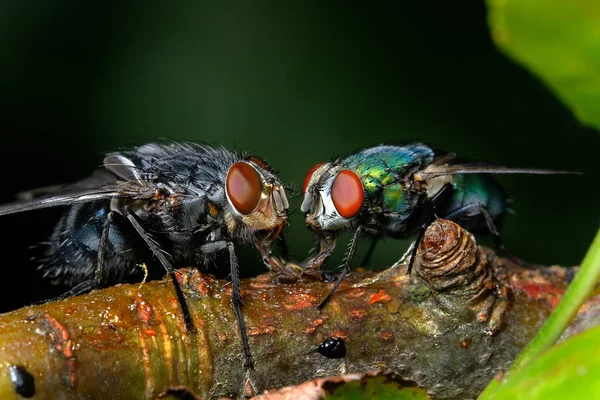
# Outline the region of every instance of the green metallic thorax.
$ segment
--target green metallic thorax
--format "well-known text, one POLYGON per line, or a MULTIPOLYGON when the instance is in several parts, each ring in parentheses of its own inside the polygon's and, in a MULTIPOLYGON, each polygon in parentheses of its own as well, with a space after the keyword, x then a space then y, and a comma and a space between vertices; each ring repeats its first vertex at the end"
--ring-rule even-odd
POLYGON ((341 160, 340 165, 356 173, 362 181, 365 192, 365 201, 372 212, 396 217, 400 219, 406 219, 414 210, 414 206, 418 200, 420 193, 405 186, 412 183, 407 180, 411 173, 424 168, 432 162, 434 157, 433 151, 429 147, 419 144, 405 146, 379 146, 367 149, 341 160))

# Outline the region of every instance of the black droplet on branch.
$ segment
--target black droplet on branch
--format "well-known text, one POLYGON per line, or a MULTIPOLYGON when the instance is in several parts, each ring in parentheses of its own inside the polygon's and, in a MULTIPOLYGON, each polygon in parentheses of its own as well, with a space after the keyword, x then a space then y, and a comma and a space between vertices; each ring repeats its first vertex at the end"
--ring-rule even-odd
POLYGON ((14 387, 16 393, 26 398, 31 398, 35 393, 35 384, 33 376, 22 366, 14 365, 10 367, 10 377, 14 387))
POLYGON ((318 346, 317 351, 318 352, 325 357, 332 359, 336 359, 345 357, 347 353, 345 343, 343 339, 336 337, 331 337, 326 339, 318 346))

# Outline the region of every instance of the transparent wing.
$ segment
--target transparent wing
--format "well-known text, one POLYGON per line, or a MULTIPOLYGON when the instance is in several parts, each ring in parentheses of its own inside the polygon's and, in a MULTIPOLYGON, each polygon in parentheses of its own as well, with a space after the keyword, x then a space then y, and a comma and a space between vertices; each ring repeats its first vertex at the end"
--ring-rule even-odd
POLYGON ((558 174, 572 174, 581 175, 581 172, 571 171, 566 171, 542 169, 514 168, 509 167, 480 164, 472 164, 442 165, 432 164, 424 170, 417 173, 414 175, 419 179, 426 180, 441 176, 459 174, 541 174, 545 175, 558 174))
POLYGON ((155 188, 148 186, 141 186, 130 182, 113 184, 97 188, 90 188, 75 189, 71 187, 69 191, 62 193, 55 193, 37 198, 0 205, 0 216, 33 210, 52 207, 63 206, 105 199, 119 198, 137 200, 152 199, 155 194, 155 188))
POLYGON ((122 194, 114 189, 107 188, 103 189, 91 190, 60 195, 55 195, 47 197, 9 203, 4 205, 0 205, 0 216, 10 214, 33 210, 52 207, 68 205, 87 202, 91 201, 111 198, 117 196, 122 196, 122 194))

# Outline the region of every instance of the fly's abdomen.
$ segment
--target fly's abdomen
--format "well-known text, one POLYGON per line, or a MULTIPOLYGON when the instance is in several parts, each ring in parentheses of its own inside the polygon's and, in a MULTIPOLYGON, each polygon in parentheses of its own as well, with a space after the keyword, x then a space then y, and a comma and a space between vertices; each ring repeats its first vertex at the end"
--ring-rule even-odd
MULTIPOLYGON (((58 284, 72 286, 95 277, 98 255, 103 227, 109 211, 109 202, 91 202, 73 206, 62 216, 49 241, 45 245, 46 249, 41 259, 40 269, 44 271, 44 276, 53 280, 58 284)), ((109 231, 108 242, 105 248, 105 262, 103 266, 103 279, 108 283, 115 283, 121 281, 135 270, 135 257, 131 249, 131 245, 117 225, 113 222, 109 231)))
POLYGON ((454 191, 445 213, 442 217, 450 219, 460 224, 467 230, 482 231, 488 231, 481 209, 481 205, 487 210, 496 225, 499 223, 506 209, 506 197, 503 191, 497 182, 491 176, 476 174, 453 175, 453 185, 454 191))

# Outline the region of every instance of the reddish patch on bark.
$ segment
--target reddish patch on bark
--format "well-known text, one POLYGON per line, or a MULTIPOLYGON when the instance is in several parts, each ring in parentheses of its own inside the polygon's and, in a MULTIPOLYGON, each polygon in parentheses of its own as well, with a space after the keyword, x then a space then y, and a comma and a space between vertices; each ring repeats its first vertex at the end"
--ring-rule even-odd
POLYGON ((143 322, 147 327, 150 323, 150 321, 154 313, 153 307, 150 304, 138 297, 136 299, 136 307, 138 316, 143 322))
POLYGON ((317 327, 323 325, 325 321, 330 317, 327 316, 322 316, 324 317, 319 317, 314 319, 311 323, 311 327, 310 325, 306 330, 306 334, 310 334, 314 332, 315 332, 317 327))
POLYGON ((352 309, 349 314, 353 318, 361 320, 362 319, 366 318, 368 315, 367 311, 363 308, 354 308, 356 309, 352 309))
POLYGON ((178 270, 175 270, 175 278, 179 285, 182 285, 186 283, 187 281, 187 275, 186 275, 182 273, 178 270))
POLYGON ((317 298, 314 296, 302 293, 297 293, 289 296, 284 300, 284 307, 288 309, 295 310, 303 309, 305 308, 312 307, 317 298))
POLYGON ((366 291, 365 288, 361 288, 356 288, 347 292, 347 297, 350 298, 359 298, 365 295, 366 291))
POLYGON ((386 342, 392 339, 393 335, 393 333, 387 330, 384 330, 380 332, 379 337, 381 340, 386 342))
POLYGON ((558 288, 550 283, 545 282, 541 283, 529 282, 525 282, 516 280, 512 282, 514 287, 526 293, 530 298, 546 300, 552 308, 555 308, 558 304, 564 293, 564 290, 558 288))
POLYGON ((143 330, 143 332, 146 336, 148 336, 152 337, 156 336, 156 331, 153 329, 147 329, 143 330))
POLYGON ((204 279, 199 279, 198 283, 195 288, 196 292, 200 294, 200 295, 204 297, 207 295, 208 291, 208 287, 204 279))
POLYGON ((371 294, 369 298, 369 303, 372 304, 379 302, 382 303, 386 303, 390 301, 391 301, 391 297, 383 290, 381 290, 377 293, 371 294))
POLYGON ((65 326, 61 324, 58 320, 48 314, 44 314, 42 317, 42 321, 47 331, 47 337, 55 349, 64 357, 66 364, 66 372, 63 378, 66 384, 72 389, 74 389, 76 380, 75 361, 74 353, 73 349, 74 345, 71 339, 68 331, 65 326))
POLYGON ((349 341, 349 338, 347 333, 341 330, 334 330, 331 335, 331 337, 337 337, 342 339, 345 341, 349 341))
POLYGON ((466 338, 462 340, 461 340, 460 344, 463 348, 467 348, 470 344, 471 343, 471 339, 470 338, 466 338))
POLYGON ((274 326, 270 325, 264 325, 259 328, 253 328, 249 329, 248 334, 250 336, 257 336, 267 334, 272 334, 276 332, 276 328, 274 326))

